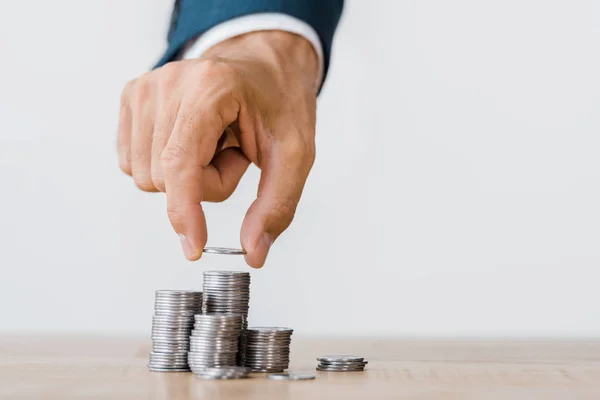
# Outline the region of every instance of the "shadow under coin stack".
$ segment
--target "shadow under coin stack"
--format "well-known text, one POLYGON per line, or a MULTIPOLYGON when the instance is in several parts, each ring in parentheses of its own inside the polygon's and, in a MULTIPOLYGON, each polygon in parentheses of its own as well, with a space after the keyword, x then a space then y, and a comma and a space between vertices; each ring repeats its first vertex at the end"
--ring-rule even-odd
POLYGON ((188 362, 189 366, 194 373, 198 375, 204 375, 203 371, 207 368, 231 366, 229 367, 235 367, 237 358, 239 340, 242 329, 242 315, 204 314, 197 314, 195 318, 194 328, 191 333, 190 340, 190 350, 188 354, 188 362))
POLYGON ((317 358, 319 363, 316 369, 320 371, 345 372, 358 372, 363 371, 368 362, 362 357, 350 355, 328 355, 317 358))
MULTIPOLYGON (((203 275, 203 290, 204 296, 203 311, 206 315, 215 313, 241 315, 242 317, 242 330, 246 330, 249 306, 250 276, 248 272, 231 271, 205 271, 203 275)), ((245 351, 243 342, 240 338, 238 355, 236 364, 231 365, 244 365, 244 357, 245 351)))
POLYGON ((244 335, 245 349, 245 354, 244 365, 254 372, 282 372, 289 367, 289 358, 291 338, 293 331, 291 328, 273 327, 253 327, 247 329, 244 335))
POLYGON ((155 310, 152 327, 152 351, 150 352, 148 368, 153 371, 162 372, 178 372, 189 371, 187 356, 189 348, 190 335, 194 321, 194 315, 202 311, 202 292, 169 290, 157 290, 155 294, 155 310))

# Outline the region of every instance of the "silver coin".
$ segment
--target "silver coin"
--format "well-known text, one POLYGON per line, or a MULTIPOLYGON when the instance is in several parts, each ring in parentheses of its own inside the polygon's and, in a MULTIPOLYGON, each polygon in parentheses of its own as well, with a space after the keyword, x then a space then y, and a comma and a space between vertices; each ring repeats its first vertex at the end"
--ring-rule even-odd
POLYGON ((234 355, 233 357, 211 358, 189 358, 187 362, 190 365, 207 365, 211 364, 226 365, 235 365, 236 358, 234 355))
POLYGON ((316 375, 307 373, 297 373, 289 372, 287 373, 270 374, 266 377, 271 380, 311 380, 316 378, 316 375))
POLYGON ((212 270, 208 271, 204 271, 203 275, 206 276, 212 277, 213 276, 245 276, 250 277, 250 273, 249 272, 239 271, 225 271, 212 270))
POLYGON ((194 329, 215 330, 241 330, 243 325, 242 326, 241 319, 232 323, 212 323, 205 321, 196 321, 193 326, 194 329))
POLYGON ((196 374, 196 377, 200 379, 207 380, 228 380, 241 379, 245 379, 249 376, 245 375, 228 375, 218 376, 208 375, 196 374))
POLYGON ((189 367, 187 363, 163 363, 149 362, 147 367, 159 369, 157 368, 164 369, 189 369, 189 367))
POLYGON ((242 322, 242 315, 234 314, 220 314, 214 313, 212 314, 198 314, 194 316, 195 323, 215 324, 219 325, 221 324, 230 325, 228 324, 238 325, 242 322))
POLYGON ((156 290, 155 292, 155 296, 183 296, 196 295, 200 295, 203 293, 202 292, 191 290, 167 290, 163 289, 161 290, 156 290))
POLYGON ((334 368, 319 366, 315 368, 320 371, 340 372, 347 372, 364 371, 364 368, 356 367, 334 368))
POLYGON ((236 357, 236 352, 194 352, 196 351, 188 353, 188 360, 205 360, 212 359, 210 360, 219 359, 230 359, 236 357))
POLYGON ((322 361, 321 360, 320 365, 327 366, 334 366, 332 367, 339 366, 363 366, 363 367, 368 364, 368 361, 356 362, 338 362, 326 361, 322 361))
POLYGON ((148 366, 149 370, 153 372, 190 372, 190 369, 188 368, 165 368, 148 366))
POLYGON ((223 352, 238 352, 238 346, 230 345, 206 345, 190 344, 190 351, 195 352, 206 352, 211 351, 216 352, 214 351, 223 352))
POLYGON ((207 283, 228 283, 251 282, 251 276, 247 273, 232 271, 213 271, 213 273, 209 271, 203 274, 203 287, 207 283), (219 273, 219 275, 215 275, 214 273, 219 273), (224 272, 226 274, 221 274, 224 272))
POLYGON ((176 352, 168 353, 150 352, 149 354, 150 356, 171 357, 183 357, 187 356, 187 351, 185 352, 176 352))
POLYGON ((149 359, 149 363, 154 364, 160 363, 161 364, 169 364, 167 365, 176 364, 180 364, 187 365, 188 360, 186 356, 186 358, 168 358, 154 357, 150 357, 149 359))
POLYGON ((214 360, 231 359, 237 357, 235 352, 220 353, 222 352, 191 352, 188 356, 188 360, 214 360))
POLYGON ((157 341, 153 342, 153 348, 159 348, 168 350, 166 351, 162 351, 153 350, 153 352, 160 353, 166 353, 187 352, 190 345, 189 343, 170 343, 156 342, 157 341))
POLYGON ((243 255, 247 253, 242 249, 227 248, 217 247, 205 247, 203 250, 204 253, 216 254, 235 255, 243 255))
POLYGON ((241 373, 247 373, 248 369, 244 367, 236 366, 229 366, 229 367, 207 368, 202 372, 205 374, 211 374, 220 375, 224 374, 241 373))
POLYGON ((290 350, 286 348, 286 349, 265 348, 258 347, 254 347, 249 345, 245 345, 246 350, 251 354, 255 355, 259 355, 282 356, 286 356, 290 354, 290 350))
POLYGON ((170 332, 176 333, 181 332, 185 332, 189 333, 193 330, 193 326, 180 325, 180 324, 176 325, 166 324, 155 323, 157 324, 153 324, 152 329, 157 331, 170 332))
POLYGON ((222 354, 220 355, 229 354, 236 354, 238 350, 236 347, 231 347, 227 348, 220 347, 204 348, 196 346, 192 346, 189 351, 196 354, 222 354))
POLYGON ((187 352, 175 353, 163 353, 153 352, 149 354, 150 358, 163 359, 172 359, 174 360, 179 359, 186 359, 187 357, 187 352))
POLYGON ((285 368, 250 368, 250 372, 259 373, 283 373, 285 370, 285 368))
POLYGON ((357 356, 353 355, 326 355, 317 358, 318 361, 349 361, 363 361, 364 357, 357 356))
MULTIPOLYGON (((152 320, 155 321, 165 322, 172 323, 194 323, 194 316, 184 315, 172 312, 164 314, 154 314, 152 320)), ((190 312, 193 310, 185 310, 190 312)))
POLYGON ((157 346, 152 346, 152 351, 153 351, 157 353, 164 353, 168 354, 172 352, 181 352, 190 350, 186 347, 172 348, 157 346))
POLYGON ((293 330, 292 328, 282 327, 252 327, 247 329, 249 330, 247 331, 254 332, 265 332, 272 333, 270 332, 276 333, 283 332, 281 333, 286 333, 288 332, 292 334, 293 330))
POLYGON ((193 326, 194 323, 193 316, 181 316, 181 318, 171 318, 166 315, 155 315, 152 320, 153 325, 168 326, 179 327, 188 327, 193 326))

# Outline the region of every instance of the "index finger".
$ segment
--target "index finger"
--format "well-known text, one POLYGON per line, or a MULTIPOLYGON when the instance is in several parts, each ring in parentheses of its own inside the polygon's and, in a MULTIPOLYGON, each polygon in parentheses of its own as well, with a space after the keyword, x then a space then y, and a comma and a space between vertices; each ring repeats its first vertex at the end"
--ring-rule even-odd
POLYGON ((161 155, 161 163, 163 168, 167 202, 167 213, 174 230, 180 237, 183 251, 187 259, 191 261, 199 259, 207 240, 207 232, 205 216, 202 208, 204 176, 202 168, 209 164, 214 154, 218 139, 227 125, 217 111, 208 109, 200 110, 181 106, 171 137, 161 155))

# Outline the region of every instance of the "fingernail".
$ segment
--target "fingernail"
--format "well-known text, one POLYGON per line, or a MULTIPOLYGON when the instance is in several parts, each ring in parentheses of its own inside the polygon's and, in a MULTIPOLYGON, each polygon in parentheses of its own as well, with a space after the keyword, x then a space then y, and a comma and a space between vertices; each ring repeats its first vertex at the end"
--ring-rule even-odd
POLYGON ((263 233, 258 241, 256 250, 257 250, 259 254, 264 254, 266 259, 266 257, 273 243, 273 240, 271 236, 267 233, 263 233))
POLYGON ((194 257, 196 253, 195 249, 193 248, 188 240, 183 234, 179 234, 180 239, 181 243, 182 249, 186 258, 190 259, 194 258, 194 257))

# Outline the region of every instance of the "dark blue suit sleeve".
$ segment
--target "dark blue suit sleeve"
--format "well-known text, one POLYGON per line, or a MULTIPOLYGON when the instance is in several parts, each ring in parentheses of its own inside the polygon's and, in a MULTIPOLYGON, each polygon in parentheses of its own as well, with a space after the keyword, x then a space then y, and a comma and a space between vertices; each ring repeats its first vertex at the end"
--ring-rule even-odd
POLYGON ((160 66, 175 59, 179 54, 186 43, 218 24, 237 17, 258 13, 274 12, 286 14, 302 20, 312 27, 318 34, 323 47, 325 68, 324 73, 325 78, 329 64, 333 36, 342 12, 344 0, 176 0, 172 15, 168 36, 168 48, 156 66, 160 66))

